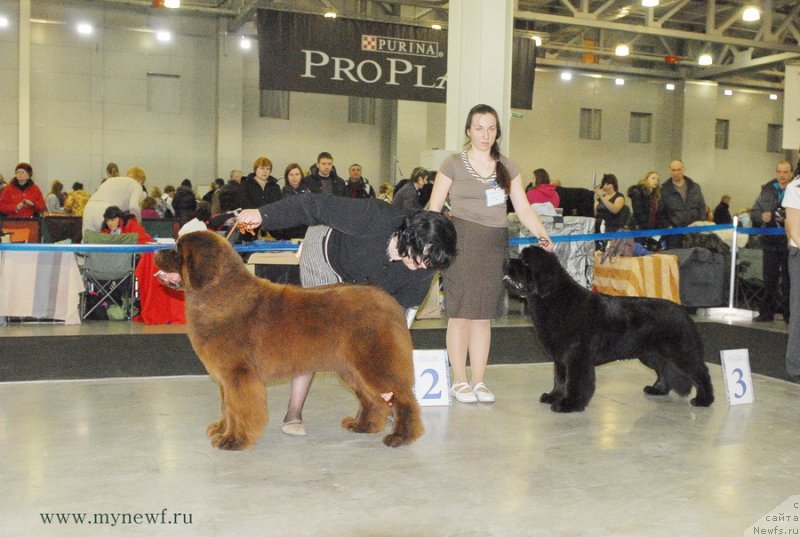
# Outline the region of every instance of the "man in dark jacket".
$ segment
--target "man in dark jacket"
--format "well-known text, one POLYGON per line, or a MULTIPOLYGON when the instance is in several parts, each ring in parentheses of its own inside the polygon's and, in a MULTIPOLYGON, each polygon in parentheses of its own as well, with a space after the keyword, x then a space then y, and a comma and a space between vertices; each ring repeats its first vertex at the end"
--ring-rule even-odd
MULTIPOLYGON (((753 321, 760 322, 772 322, 776 312, 782 313, 785 321, 789 322, 789 303, 788 245, 785 234, 779 235, 761 235, 760 240, 763 251, 762 275, 764 283, 765 295, 759 309, 759 314, 753 321)), ((792 166, 788 160, 781 160, 776 166, 775 178, 762 186, 761 191, 750 212, 751 218, 755 227, 770 228, 785 228, 785 214, 782 202, 786 187, 792 179, 792 166)))
POLYGON ((316 163, 310 167, 310 174, 303 179, 313 193, 323 193, 332 194, 338 196, 347 196, 347 188, 344 180, 338 176, 335 168, 333 164, 333 158, 329 152, 323 152, 318 155, 316 163))
POLYGON ((350 165, 349 170, 349 176, 347 184, 348 197, 355 198, 375 198, 375 192, 369 183, 369 181, 362 176, 362 168, 360 164, 355 163, 350 165))
MULTIPOLYGON (((679 160, 674 160, 669 163, 670 179, 662 183, 662 203, 664 218, 669 225, 676 228, 689 226, 693 221, 706 221, 706 206, 702 192, 701 187, 689 177, 684 175, 684 163, 679 160)), ((667 236, 667 243, 670 248, 680 248, 683 239, 682 235, 667 236)))

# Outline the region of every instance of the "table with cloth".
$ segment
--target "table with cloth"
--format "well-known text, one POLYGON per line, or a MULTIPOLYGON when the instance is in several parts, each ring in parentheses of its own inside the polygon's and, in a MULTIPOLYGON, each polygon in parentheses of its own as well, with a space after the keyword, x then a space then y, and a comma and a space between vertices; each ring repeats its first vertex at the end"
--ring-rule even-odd
POLYGON ((168 288, 159 282, 154 274, 159 270, 155 263, 154 253, 143 253, 140 258, 135 269, 135 274, 138 284, 139 312, 132 320, 148 324, 185 324, 185 309, 184 292, 168 288))
POLYGON ((27 317, 45 319, 60 320, 69 325, 81 323, 79 307, 81 294, 84 290, 84 285, 76 259, 76 254, 72 252, 28 251, 7 251, 0 251, 0 317, 27 317))
POLYGON ((680 284, 678 258, 673 255, 659 254, 631 257, 618 256, 601 263, 602 252, 595 252, 593 289, 604 294, 619 296, 636 296, 667 299, 680 305, 680 284))

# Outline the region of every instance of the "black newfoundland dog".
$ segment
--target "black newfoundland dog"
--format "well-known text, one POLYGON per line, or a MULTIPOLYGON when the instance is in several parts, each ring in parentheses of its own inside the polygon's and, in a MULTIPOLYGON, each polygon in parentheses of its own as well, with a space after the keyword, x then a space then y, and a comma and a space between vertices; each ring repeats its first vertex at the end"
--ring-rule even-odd
POLYGON ((643 389, 650 395, 666 395, 671 389, 684 396, 689 394, 692 386, 696 387, 696 395, 690 402, 696 406, 710 406, 715 398, 708 370, 703 360, 702 342, 694 323, 681 306, 666 300, 634 297, 616 297, 591 292, 578 285, 561 265, 556 256, 538 247, 526 247, 518 258, 508 261, 505 268, 505 280, 511 290, 527 298, 536 332, 541 343, 554 362, 554 386, 551 392, 542 394, 540 401, 550 405, 554 412, 584 411, 595 390, 595 367, 615 360, 636 358, 657 372, 656 383, 643 389))

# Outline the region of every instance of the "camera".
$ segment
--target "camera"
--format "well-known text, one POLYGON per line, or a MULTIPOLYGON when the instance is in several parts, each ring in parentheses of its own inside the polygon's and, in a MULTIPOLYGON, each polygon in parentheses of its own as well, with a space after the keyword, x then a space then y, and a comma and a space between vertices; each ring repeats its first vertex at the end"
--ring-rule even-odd
POLYGON ((773 220, 779 227, 783 227, 783 224, 785 220, 786 215, 786 211, 784 207, 778 205, 773 212, 773 220))

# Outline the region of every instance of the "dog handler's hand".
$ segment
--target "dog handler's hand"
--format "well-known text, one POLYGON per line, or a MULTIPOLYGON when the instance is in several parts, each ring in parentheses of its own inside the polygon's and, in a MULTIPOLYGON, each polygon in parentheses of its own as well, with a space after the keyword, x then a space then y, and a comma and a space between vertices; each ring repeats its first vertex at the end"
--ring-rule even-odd
POLYGON ((240 212, 237 217, 237 225, 243 226, 248 230, 253 230, 259 228, 262 222, 262 216, 258 209, 245 209, 240 212))
POLYGON ((547 234, 543 234, 538 237, 539 246, 549 252, 553 252, 554 245, 550 238, 547 234))

